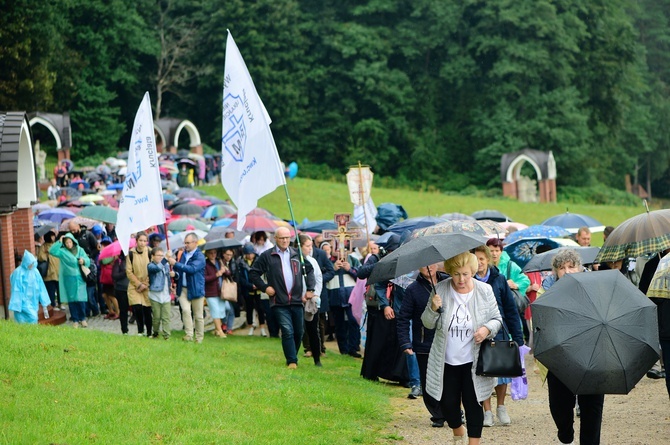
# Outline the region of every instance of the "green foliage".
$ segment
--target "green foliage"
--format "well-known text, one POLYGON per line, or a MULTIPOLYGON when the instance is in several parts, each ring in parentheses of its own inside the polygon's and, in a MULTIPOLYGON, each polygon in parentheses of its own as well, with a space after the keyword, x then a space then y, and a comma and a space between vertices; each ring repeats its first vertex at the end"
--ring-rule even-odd
POLYGON ((565 203, 589 204, 608 205, 631 206, 638 206, 641 200, 636 196, 621 190, 612 189, 601 184, 589 187, 575 187, 567 186, 559 188, 557 195, 560 202, 565 203))
POLYGON ((670 0, 476 0, 445 2, 426 0, 376 0, 350 1, 260 0, 256 2, 203 0, 57 0, 53 2, 1 1, 0 102, 8 108, 72 113, 74 157, 128 147, 128 133, 143 91, 150 91, 158 115, 187 118, 196 124, 204 141, 218 151, 221 127, 221 96, 227 28, 233 33, 258 91, 273 121, 272 128, 281 158, 297 161, 309 177, 328 177, 332 174, 308 166, 325 164, 334 172, 343 172, 350 164, 362 161, 399 186, 460 191, 471 185, 481 189, 499 189, 499 167, 502 154, 528 148, 553 152, 557 165, 559 186, 605 186, 623 189, 625 176, 666 193, 670 167, 670 136, 666 130, 670 119, 670 0))
POLYGON ((208 335, 200 346, 181 341, 181 332, 175 332, 169 341, 124 336, 63 326, 53 327, 1 322, 0 333, 6 344, 0 352, 0 395, 5 402, 0 423, 0 443, 103 443, 126 444, 149 443, 183 444, 220 443, 222 439, 237 444, 279 444, 304 443, 306 438, 321 444, 378 443, 378 434, 386 427, 390 414, 389 397, 405 390, 367 381, 359 377, 360 362, 338 354, 330 354, 322 369, 301 358, 297 371, 286 370, 279 340, 242 336, 231 336, 223 341, 208 335))

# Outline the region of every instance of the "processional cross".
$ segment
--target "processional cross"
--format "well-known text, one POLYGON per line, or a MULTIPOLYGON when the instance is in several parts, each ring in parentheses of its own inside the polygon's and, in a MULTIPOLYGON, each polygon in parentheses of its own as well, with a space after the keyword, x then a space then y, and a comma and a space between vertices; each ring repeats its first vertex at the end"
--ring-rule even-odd
POLYGON ((335 214, 334 220, 337 224, 337 230, 326 230, 322 232, 323 234, 324 240, 335 240, 335 249, 338 253, 339 260, 346 261, 348 254, 352 251, 351 240, 363 238, 360 229, 349 229, 348 225, 351 215, 343 213, 341 214, 335 214))

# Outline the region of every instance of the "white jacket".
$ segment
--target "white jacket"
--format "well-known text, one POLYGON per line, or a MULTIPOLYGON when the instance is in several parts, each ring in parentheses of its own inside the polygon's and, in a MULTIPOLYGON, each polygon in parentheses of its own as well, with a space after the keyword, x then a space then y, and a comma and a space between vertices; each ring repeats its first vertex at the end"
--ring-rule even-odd
MULTIPOLYGON (((449 318, 454 306, 454 300, 448 297, 450 290, 452 279, 450 278, 435 284, 435 291, 442 299, 442 306, 444 310, 442 314, 433 311, 431 307, 432 295, 421 317, 424 326, 429 329, 436 329, 428 360, 426 379, 426 392, 437 400, 441 400, 443 389, 443 380, 447 342, 449 318)), ((493 339, 502 326, 502 320, 498 308, 497 302, 490 285, 480 282, 473 278, 474 288, 474 294, 468 304, 468 308, 473 318, 473 330, 475 331, 485 325, 491 332, 487 338, 493 339)), ((481 402, 489 398, 497 382, 497 378, 477 376, 475 372, 480 346, 473 341, 473 357, 472 374, 477 400, 481 402)))

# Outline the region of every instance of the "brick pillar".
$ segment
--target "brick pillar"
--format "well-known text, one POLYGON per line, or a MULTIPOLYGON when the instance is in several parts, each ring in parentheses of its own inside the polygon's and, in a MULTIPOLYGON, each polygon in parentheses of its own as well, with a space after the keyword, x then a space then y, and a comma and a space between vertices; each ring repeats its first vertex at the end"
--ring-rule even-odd
POLYGON ((503 196, 518 199, 517 192, 516 182, 512 182, 503 182, 502 186, 503 190, 503 196))
POLYGON ((33 214, 31 208, 27 208, 23 209, 19 209, 12 214, 12 224, 15 229, 14 234, 14 247, 21 256, 26 249, 33 254, 35 254, 34 230, 33 225, 33 214))
POLYGON ((16 266, 14 259, 14 232, 12 222, 12 214, 0 215, 0 247, 2 262, 0 270, 2 282, 3 286, 0 286, 0 309, 3 320, 8 314, 4 314, 4 306, 9 304, 9 300, 11 288, 10 283, 10 276, 16 266))

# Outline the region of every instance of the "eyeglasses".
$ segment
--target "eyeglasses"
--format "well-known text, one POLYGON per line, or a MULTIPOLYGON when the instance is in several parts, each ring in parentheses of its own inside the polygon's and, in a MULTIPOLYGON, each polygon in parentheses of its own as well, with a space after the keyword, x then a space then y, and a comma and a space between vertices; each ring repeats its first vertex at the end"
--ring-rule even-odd
POLYGON ((287 237, 275 237, 276 240, 283 240, 290 239, 290 236, 285 236, 287 237))
POLYGON ((190 244, 188 245, 192 244, 197 243, 197 241, 184 241, 184 244, 190 244))

